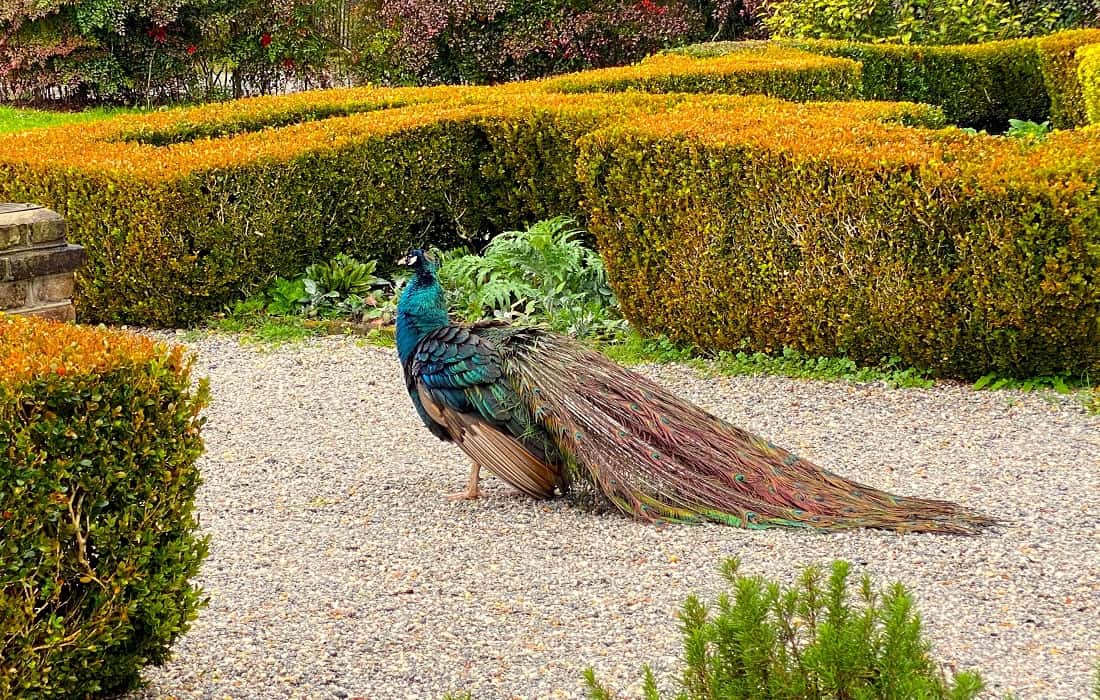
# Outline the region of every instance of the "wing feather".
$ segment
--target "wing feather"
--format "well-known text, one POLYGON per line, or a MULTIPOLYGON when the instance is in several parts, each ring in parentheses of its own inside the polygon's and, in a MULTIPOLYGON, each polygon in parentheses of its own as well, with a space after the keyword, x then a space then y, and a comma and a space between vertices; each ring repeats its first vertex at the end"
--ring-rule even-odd
POLYGON ((446 427, 455 443, 476 463, 484 467, 517 489, 534 498, 551 498, 558 481, 558 470, 534 455, 518 440, 474 415, 456 411, 444 403, 438 402, 424 385, 420 383, 418 390, 420 398, 428 414, 435 420, 446 427))

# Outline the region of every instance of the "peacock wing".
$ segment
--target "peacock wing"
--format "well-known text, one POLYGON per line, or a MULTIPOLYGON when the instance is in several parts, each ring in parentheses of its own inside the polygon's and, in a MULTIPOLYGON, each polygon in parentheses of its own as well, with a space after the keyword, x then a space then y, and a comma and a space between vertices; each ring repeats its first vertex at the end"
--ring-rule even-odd
POLYGON ((529 413, 503 374, 499 353, 494 343, 465 326, 450 326, 428 334, 418 345, 406 375, 409 390, 437 429, 441 429, 473 460, 524 493, 539 498, 550 497, 559 482, 559 473, 546 454, 549 441, 535 429, 529 413))

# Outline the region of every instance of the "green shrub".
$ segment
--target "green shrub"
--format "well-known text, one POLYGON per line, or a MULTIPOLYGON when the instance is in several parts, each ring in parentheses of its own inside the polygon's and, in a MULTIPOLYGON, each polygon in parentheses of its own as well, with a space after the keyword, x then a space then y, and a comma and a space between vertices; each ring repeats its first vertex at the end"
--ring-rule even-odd
POLYGON ((584 138, 578 170, 584 184, 589 230, 594 234, 625 316, 644 332, 709 349, 777 351, 787 346, 813 356, 845 356, 869 366, 887 357, 939 375, 974 379, 992 371, 1014 376, 1094 373, 1100 369, 1099 203, 1092 194, 1100 160, 1090 151, 1093 135, 1073 131, 1057 132, 1036 145, 1002 137, 970 136, 958 130, 927 131, 869 122, 855 129, 845 110, 743 97, 736 115, 700 110, 657 116, 602 130, 584 138))
POLYGON ((134 335, 0 315, 0 460, 0 697, 39 698, 79 698, 134 688, 144 665, 163 663, 174 640, 186 630, 203 602, 201 591, 190 583, 206 553, 206 541, 198 536, 192 501, 200 479, 195 462, 202 449, 198 413, 207 399, 204 382, 194 389, 189 378, 190 364, 178 347, 170 349, 134 335))
POLYGON ((786 43, 804 50, 851 59, 862 63, 862 98, 874 100, 901 100, 934 104, 942 107, 949 122, 960 125, 1003 131, 1009 118, 1043 121, 1050 111, 1050 99, 1043 88, 1043 75, 1033 39, 1023 39, 958 46, 931 46, 861 43, 826 40, 792 40, 786 43))
POLYGON ((1091 44, 1079 48, 1077 52, 1078 66, 1078 82, 1081 87, 1083 103, 1087 122, 1091 124, 1100 123, 1100 44, 1091 44))
POLYGON ((892 0, 869 0, 862 2, 847 0, 834 1, 824 0, 781 0, 772 4, 772 13, 764 19, 764 23, 774 36, 792 38, 822 38, 855 41, 871 41, 890 37, 895 34, 896 24, 892 0))
MULTIPOLYGON (((827 578, 814 566, 802 572, 797 584, 788 588, 763 578, 741 575, 738 560, 728 560, 721 570, 731 589, 719 597, 716 611, 709 610, 695 595, 689 597, 681 611, 684 669, 678 683, 677 700, 740 700, 753 697, 771 700, 825 700, 830 698, 956 700, 974 698, 984 687, 979 674, 962 672, 948 679, 932 659, 912 597, 900 583, 879 594, 873 590, 869 576, 862 576, 856 594, 849 589, 850 563, 835 561, 827 578)), ((592 700, 610 700, 613 696, 589 668, 585 677, 592 700)), ((660 700, 655 678, 648 666, 644 670, 644 694, 647 700, 660 700)))
POLYGON ((1077 51, 1080 47, 1100 42, 1100 29, 1086 29, 1058 33, 1039 39, 1037 45, 1043 75, 1050 98, 1051 105, 1050 118, 1055 128, 1063 129, 1082 126, 1088 123, 1081 83, 1078 78, 1078 66, 1077 51))
MULTIPOLYGON (((319 128, 318 146, 301 133, 270 145, 276 149, 293 144, 299 152, 202 166, 153 176, 133 176, 92 166, 78 170, 0 164, 0 200, 48 202, 69 220, 70 239, 87 247, 88 263, 78 274, 77 308, 80 319, 164 326, 192 324, 268 283, 274 276, 295 274, 314 261, 328 260, 340 252, 363 258, 393 259, 431 231, 437 242, 456 244, 453 211, 464 211, 475 230, 479 210, 470 199, 478 186, 474 127, 447 119, 444 110, 412 107, 383 113, 400 122, 410 110, 426 110, 410 124, 350 134, 335 143, 324 130, 336 120, 295 125, 297 129, 319 128)), ((187 145, 178 155, 222 150, 229 159, 273 139, 261 132, 187 145)), ((165 158, 165 149, 135 144, 133 148, 149 149, 148 158, 165 158)), ((343 119, 370 119, 370 114, 343 119)))

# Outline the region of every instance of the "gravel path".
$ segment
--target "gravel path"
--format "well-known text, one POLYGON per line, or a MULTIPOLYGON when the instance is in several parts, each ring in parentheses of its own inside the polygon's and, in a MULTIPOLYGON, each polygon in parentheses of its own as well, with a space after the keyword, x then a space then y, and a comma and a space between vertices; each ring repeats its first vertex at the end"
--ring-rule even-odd
POLYGON ((463 487, 468 464, 457 449, 435 440, 421 427, 408 401, 393 351, 366 346, 348 338, 327 338, 270 350, 240 345, 234 337, 211 335, 193 342, 213 391, 198 508, 212 548, 200 580, 211 600, 166 667, 147 670, 149 688, 129 698, 439 698, 446 692, 469 691, 474 698, 582 698, 581 673, 588 664, 616 687, 635 690, 643 661, 660 673, 674 671, 680 648, 675 613, 687 593, 697 592, 709 601, 722 588, 716 565, 725 557, 740 557, 744 571, 789 580, 803 566, 845 557, 882 584, 901 579, 914 591, 937 657, 952 667, 980 669, 997 697, 1013 691, 1022 699, 1081 700, 1088 695, 1100 648, 1100 421, 1071 404, 1013 392, 977 392, 950 384, 927 390, 889 390, 876 386, 766 378, 702 378, 683 367, 648 368, 645 372, 698 404, 848 476, 899 492, 955 499, 1013 523, 977 539, 864 531, 839 534, 787 531, 746 532, 719 526, 652 526, 518 497, 496 479, 485 482, 487 499, 453 503, 443 496, 463 487))

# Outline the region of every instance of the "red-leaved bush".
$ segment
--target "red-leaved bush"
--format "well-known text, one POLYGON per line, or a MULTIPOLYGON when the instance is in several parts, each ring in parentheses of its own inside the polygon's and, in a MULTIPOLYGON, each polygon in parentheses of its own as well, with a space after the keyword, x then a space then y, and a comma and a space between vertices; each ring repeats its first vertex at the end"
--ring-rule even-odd
POLYGON ((333 40, 324 33, 343 0, 17 0, 0 0, 0 98, 33 101, 68 99, 83 102, 138 102, 194 101, 220 96, 275 91, 290 81, 305 87, 328 71, 333 40))
POLYGON ((489 83, 537 77, 554 73, 628 63, 660 49, 700 38, 705 32, 709 18, 698 4, 681 0, 616 0, 612 2, 566 0, 377 0, 358 9, 361 21, 373 20, 376 31, 367 43, 377 47, 379 40, 387 42, 385 49, 366 68, 378 77, 423 83, 489 83))

